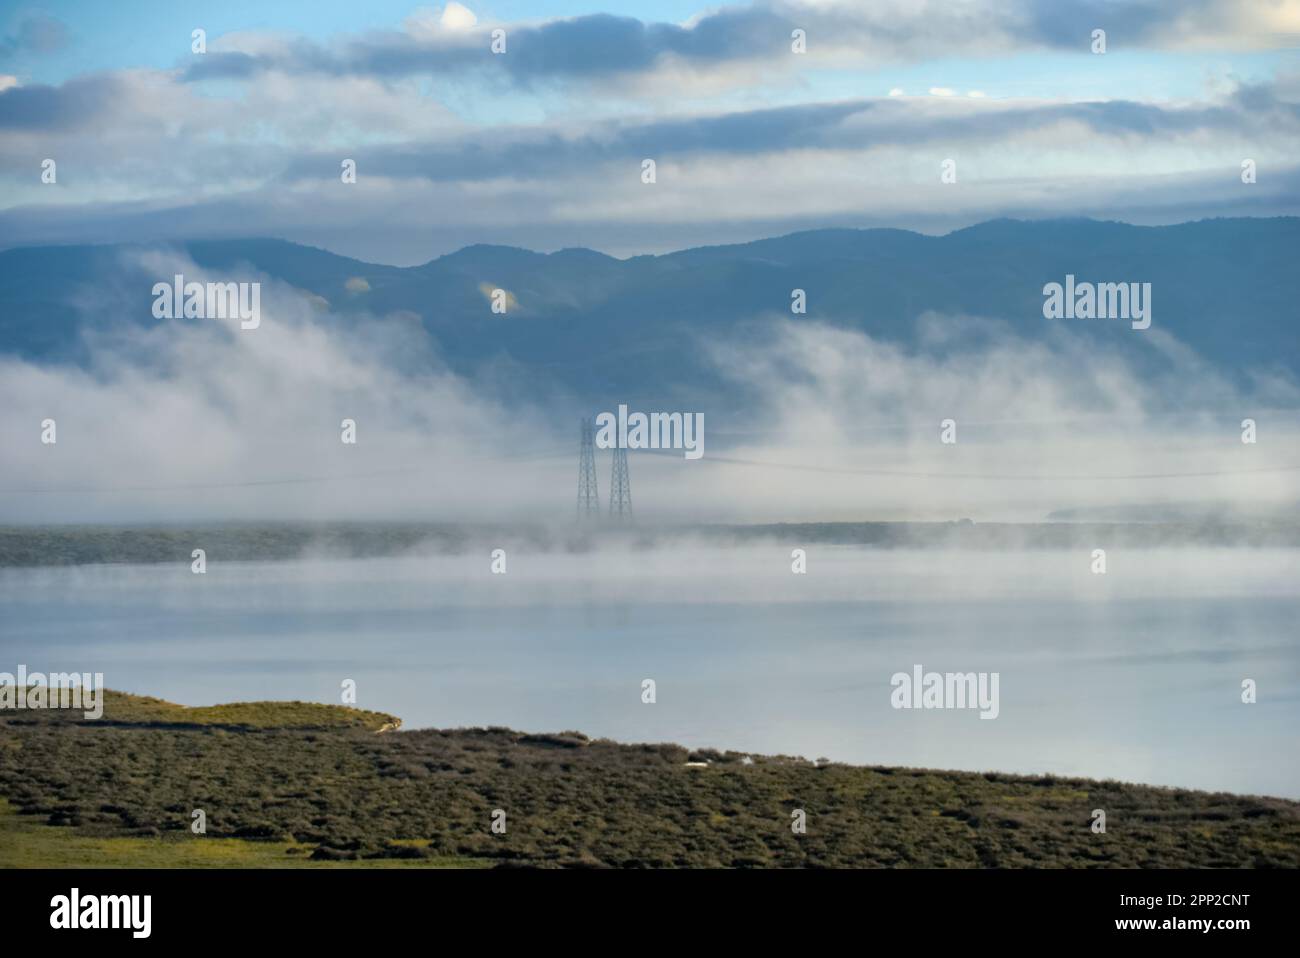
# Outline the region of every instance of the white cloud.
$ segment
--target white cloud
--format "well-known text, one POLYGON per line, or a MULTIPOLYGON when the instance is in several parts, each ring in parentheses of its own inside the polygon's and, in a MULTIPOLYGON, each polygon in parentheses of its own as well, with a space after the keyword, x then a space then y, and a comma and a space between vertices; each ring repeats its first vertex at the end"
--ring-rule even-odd
POLYGON ((403 27, 406 33, 417 40, 434 41, 450 33, 468 30, 477 25, 477 17, 468 7, 453 1, 440 9, 421 7, 413 11, 403 22, 403 27))
POLYGON ((454 1, 449 2, 443 10, 440 17, 440 25, 450 30, 463 30, 471 28, 477 24, 478 20, 476 15, 464 5, 454 1))

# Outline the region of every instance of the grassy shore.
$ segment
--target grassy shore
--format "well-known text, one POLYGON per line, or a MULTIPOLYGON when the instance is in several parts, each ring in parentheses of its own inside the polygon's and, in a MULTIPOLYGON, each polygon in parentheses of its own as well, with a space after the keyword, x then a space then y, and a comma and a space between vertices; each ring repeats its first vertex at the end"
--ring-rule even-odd
POLYGON ((1300 802, 1088 780, 813 763, 800 758, 685 749, 671 744, 625 745, 569 732, 533 736, 503 728, 397 731, 392 715, 309 703, 252 703, 192 708, 143 697, 109 692, 102 720, 84 721, 79 711, 0 711, 0 867, 328 867, 497 865, 657 867, 1300 867, 1300 802), (807 833, 794 835, 790 824, 797 809, 806 813, 807 833), (1106 810, 1106 834, 1092 831, 1093 809, 1106 810), (205 813, 205 834, 190 831, 196 808, 205 813), (495 811, 505 812, 505 834, 491 830, 495 811))

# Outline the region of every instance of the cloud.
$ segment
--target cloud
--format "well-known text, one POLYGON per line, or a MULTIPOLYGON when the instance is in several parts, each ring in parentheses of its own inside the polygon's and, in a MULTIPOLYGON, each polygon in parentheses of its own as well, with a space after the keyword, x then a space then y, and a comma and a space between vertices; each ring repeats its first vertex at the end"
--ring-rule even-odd
POLYGON ((465 6, 455 2, 450 2, 444 9, 439 20, 443 27, 452 30, 461 30, 471 28, 477 24, 477 16, 465 6))
POLYGON ((764 62, 773 70, 794 72, 816 62, 853 66, 943 57, 996 55, 1046 49, 1089 53, 1092 30, 1104 28, 1116 49, 1272 48, 1290 45, 1300 31, 1300 0, 1194 0, 1176 5, 1149 1, 1063 3, 1058 0, 980 0, 961 4, 921 2, 875 4, 764 0, 745 6, 723 6, 680 25, 601 13, 541 22, 477 26, 477 18, 458 4, 450 4, 435 25, 430 14, 410 19, 402 33, 373 33, 328 46, 302 40, 280 51, 256 54, 233 51, 209 53, 186 67, 186 79, 245 78, 264 72, 355 74, 389 77, 450 75, 473 69, 523 86, 550 80, 607 80, 677 67, 710 72, 741 62, 764 62), (507 53, 494 56, 490 50, 490 29, 507 30, 507 53), (806 31, 809 52, 795 57, 789 39, 796 28, 806 31))
POLYGON ((466 6, 456 2, 450 2, 440 10, 425 8, 416 11, 405 20, 403 25, 407 33, 417 37, 430 38, 436 37, 445 31, 458 31, 470 29, 476 25, 478 21, 476 14, 466 6))
POLYGON ((29 15, 19 22, 17 29, 13 32, 0 38, 0 60, 26 54, 43 55, 64 49, 69 43, 70 35, 67 25, 62 21, 54 17, 43 15, 29 15))
MULTIPOLYGON (((976 3, 926 14, 831 3, 724 7, 682 24, 655 24, 606 15, 507 26, 510 54, 496 58, 485 45, 490 22, 470 26, 449 7, 412 16, 403 30, 319 44, 291 36, 244 32, 212 39, 210 53, 175 71, 127 70, 76 78, 57 86, 16 84, 0 90, 0 176, 6 198, 0 224, 8 244, 262 234, 293 238, 361 256, 410 263, 478 241, 551 248, 577 244, 629 255, 823 225, 887 225, 938 232, 995 216, 1116 215, 1137 223, 1173 222, 1206 216, 1296 213, 1295 159, 1300 140, 1300 86, 1285 72, 1269 83, 1226 85, 1200 99, 1175 101, 988 98, 976 95, 906 96, 898 86, 887 97, 764 105, 769 97, 714 98, 708 111, 663 101, 651 109, 591 109, 585 93, 548 100, 548 77, 587 75, 604 92, 614 76, 649 76, 645 71, 737 70, 772 36, 785 51, 784 22, 892 24, 894 40, 942 53, 946 35, 991 30, 1009 16, 976 3), (476 116, 455 91, 517 81, 539 84, 533 122, 476 116), (256 77, 258 82, 210 85, 189 82, 195 70, 256 77), (958 184, 939 192, 936 163, 957 160, 958 184), (58 185, 41 184, 35 162, 48 156, 59 162, 58 185), (1237 171, 1247 156, 1261 165, 1260 182, 1244 190, 1237 171), (648 156, 659 163, 659 181, 652 190, 639 183, 639 164, 648 156), (359 179, 344 192, 337 173, 344 158, 357 160, 359 179)), ((1105 5, 1113 45, 1131 29, 1159 31, 1123 6, 1105 5)), ((813 48, 848 35, 809 27, 813 48)), ((1201 2, 1198 23, 1218 8, 1201 2)))
POLYGON ((124 84, 117 76, 101 74, 77 78, 58 86, 38 84, 26 85, 7 84, 0 88, 0 129, 60 131, 74 129, 84 129, 107 116, 118 113, 121 109, 118 99, 124 84))
MULTIPOLYGON (((1300 496, 1300 471, 1256 472, 1262 466, 1297 465, 1284 446, 1273 446, 1265 463, 1244 455, 1236 416, 1222 413, 1264 402, 1263 393, 1249 400, 1205 362, 1166 335, 1153 345, 1171 360, 1167 371, 1155 375, 1121 345, 1107 348, 1071 336, 1027 339, 999 321, 931 314, 921 318, 919 343, 912 347, 883 342, 863 333, 782 319, 751 328, 749 335, 710 345, 712 359, 734 382, 754 388, 753 420, 761 425, 752 438, 740 429, 727 452, 716 453, 720 460, 700 484, 717 483, 711 502, 729 486, 739 508, 768 513, 786 503, 782 518, 815 514, 847 519, 860 502, 859 516, 906 518, 1036 518, 1068 503, 1092 509, 1124 503, 1231 503, 1228 508, 1283 507, 1300 496), (956 422, 956 445, 940 443, 940 422, 948 418, 956 422), (818 505, 804 505, 812 488, 818 505)), ((1289 409, 1300 397, 1300 389, 1292 382, 1276 385, 1267 398, 1289 409)), ((1285 413, 1270 420, 1291 435, 1293 420, 1285 413)))
POLYGON ((959 182, 940 194, 938 157, 890 151, 864 157, 851 152, 734 158, 724 162, 705 155, 688 164, 661 165, 658 187, 644 187, 634 173, 583 168, 536 182, 511 179, 475 182, 367 179, 364 172, 355 187, 329 184, 258 190, 239 195, 164 201, 18 207, 0 213, 0 233, 13 245, 277 236, 376 262, 411 266, 474 243, 506 244, 547 251, 577 246, 625 256, 752 240, 802 229, 884 227, 942 233, 1001 215, 1025 219, 1083 215, 1149 225, 1176 223, 1204 217, 1300 215, 1300 170, 1270 153, 1257 184, 1243 187, 1231 145, 1220 148, 1218 168, 1178 175, 1165 171, 1170 158, 1157 146, 1133 152, 1128 165, 1107 176, 1099 153, 1073 153, 1067 167, 1033 169, 1032 141, 1013 141, 1001 149, 958 153, 959 182))

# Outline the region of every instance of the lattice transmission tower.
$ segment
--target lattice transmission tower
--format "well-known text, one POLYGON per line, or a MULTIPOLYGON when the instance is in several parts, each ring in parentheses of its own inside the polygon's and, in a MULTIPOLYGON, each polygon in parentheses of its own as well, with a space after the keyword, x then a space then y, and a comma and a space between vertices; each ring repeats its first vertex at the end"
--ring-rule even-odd
POLYGON ((600 515, 600 506, 595 466, 594 443, 594 430, 592 420, 582 419, 581 426, 580 458, 577 500, 577 515, 579 520, 598 519, 600 515))
POLYGON ((613 464, 609 510, 609 518, 620 521, 632 521, 632 506, 628 468, 627 449, 620 446, 613 449, 613 464))

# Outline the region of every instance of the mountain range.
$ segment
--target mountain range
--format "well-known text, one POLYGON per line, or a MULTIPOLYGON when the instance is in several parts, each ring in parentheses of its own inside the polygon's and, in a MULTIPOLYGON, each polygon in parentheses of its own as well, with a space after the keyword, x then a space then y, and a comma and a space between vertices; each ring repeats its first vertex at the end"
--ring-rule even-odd
MULTIPOLYGON (((618 259, 584 248, 544 254, 511 247, 472 245, 413 268, 372 264, 278 239, 204 240, 164 244, 199 265, 210 280, 275 279, 303 291, 320 310, 321 321, 357 327, 394 313, 420 323, 449 367, 466 376, 494 376, 521 389, 557 388, 568 395, 607 402, 699 401, 695 409, 716 402, 724 385, 703 351, 707 340, 762 336, 764 320, 779 317, 855 330, 905 346, 916 343, 918 319, 929 312, 1001 321, 1019 336, 1048 339, 1062 329, 1129 351, 1139 364, 1164 362, 1157 338, 1117 320, 1047 320, 1043 316, 1044 286, 1073 275, 1082 283, 1151 283, 1153 329, 1174 336, 1221 372, 1243 384, 1250 373, 1269 372, 1300 378, 1298 335, 1300 217, 1213 219, 1156 228, 1090 220, 993 220, 937 237, 893 229, 818 229, 748 243, 618 259), (505 316, 491 312, 490 294, 497 287, 511 294, 505 316), (790 311, 795 288, 806 293, 806 314, 790 311)), ((120 323, 153 324, 151 285, 172 277, 152 275, 132 253, 158 247, 102 245, 14 248, 0 252, 0 352, 36 361, 86 363, 92 359, 81 332, 120 323)))

